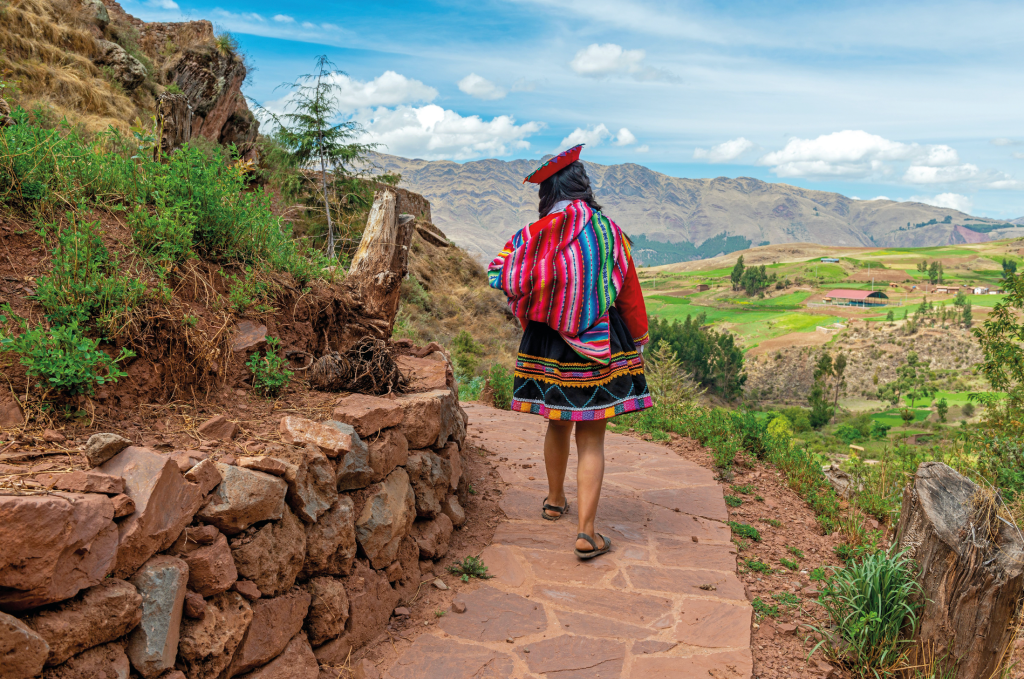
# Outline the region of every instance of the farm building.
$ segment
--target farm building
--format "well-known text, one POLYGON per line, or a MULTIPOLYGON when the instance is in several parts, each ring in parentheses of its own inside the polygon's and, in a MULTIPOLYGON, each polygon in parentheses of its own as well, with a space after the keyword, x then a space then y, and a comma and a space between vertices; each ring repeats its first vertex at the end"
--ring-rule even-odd
POLYGON ((822 257, 820 260, 821 263, 839 263, 840 260, 838 258, 830 257, 822 257))
POLYGON ((823 300, 823 303, 839 306, 852 306, 863 307, 886 306, 888 303, 888 296, 884 293, 879 291, 836 289, 829 292, 823 300))
POLYGON ((973 294, 978 295, 983 295, 989 293, 989 288, 985 287, 975 287, 973 290, 973 294))
POLYGON ((934 288, 933 292, 943 294, 949 294, 956 293, 959 289, 955 286, 948 286, 950 287, 943 286, 939 286, 934 288))
POLYGON ((696 288, 698 292, 701 292, 710 290, 710 286, 706 284, 699 284, 696 288))

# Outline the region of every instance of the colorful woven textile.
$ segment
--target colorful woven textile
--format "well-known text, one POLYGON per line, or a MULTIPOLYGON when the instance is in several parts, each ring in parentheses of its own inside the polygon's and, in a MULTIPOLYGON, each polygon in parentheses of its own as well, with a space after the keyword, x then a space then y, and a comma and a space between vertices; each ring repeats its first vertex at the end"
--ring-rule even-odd
POLYGON ((626 279, 630 261, 627 241, 618 226, 601 213, 593 211, 584 201, 576 200, 563 211, 551 214, 517 232, 488 268, 490 285, 503 291, 509 299, 509 308, 522 322, 535 321, 544 323, 559 332, 568 345, 582 357, 606 365, 610 362, 610 347, 608 314, 626 279))

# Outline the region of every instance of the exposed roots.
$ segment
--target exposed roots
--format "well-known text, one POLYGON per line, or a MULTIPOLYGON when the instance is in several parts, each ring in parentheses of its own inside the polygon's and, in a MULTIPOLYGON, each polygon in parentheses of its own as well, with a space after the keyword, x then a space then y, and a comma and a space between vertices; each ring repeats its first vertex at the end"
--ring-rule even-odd
POLYGON ((377 395, 402 392, 408 383, 408 379, 401 374, 394 359, 394 348, 386 341, 366 336, 343 354, 332 352, 316 360, 310 368, 310 385, 316 390, 330 392, 350 391, 377 395))

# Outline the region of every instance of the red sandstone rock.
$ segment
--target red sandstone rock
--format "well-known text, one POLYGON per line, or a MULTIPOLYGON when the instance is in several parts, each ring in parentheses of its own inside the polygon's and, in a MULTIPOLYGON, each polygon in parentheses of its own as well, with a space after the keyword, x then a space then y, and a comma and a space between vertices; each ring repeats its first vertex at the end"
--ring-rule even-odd
POLYGON ((91 467, 96 467, 102 464, 132 444, 130 440, 114 433, 97 433, 90 436, 86 444, 85 453, 91 467))
POLYGON ((404 435, 396 428, 386 430, 369 443, 369 464, 373 471, 372 482, 381 481, 397 467, 406 465, 409 453, 408 443, 404 435))
POLYGON ((286 507, 282 520, 268 523, 259 529, 250 540, 236 546, 232 543, 232 553, 239 576, 254 582, 264 597, 273 597, 288 591, 294 584, 305 558, 305 533, 303 523, 286 507))
POLYGON ((49 652, 49 646, 43 638, 19 619, 4 613, 0 613, 0 668, 5 679, 29 679, 36 676, 42 671, 49 652))
POLYGON ((405 413, 401 429, 406 436, 410 449, 416 449, 443 446, 450 437, 461 444, 466 434, 465 424, 462 413, 454 393, 448 388, 421 393, 408 394, 400 397, 396 402, 402 406, 405 413))
POLYGON ((449 481, 451 491, 454 492, 458 489, 458 485, 462 475, 462 464, 460 448, 458 442, 450 441, 441 449, 437 453, 439 457, 448 461, 451 470, 449 481))
POLYGON ((336 638, 342 634, 349 616, 349 600, 342 581, 329 577, 314 577, 305 586, 311 597, 311 603, 305 622, 305 626, 310 642, 314 645, 319 645, 336 638))
POLYGON ((25 617, 22 621, 48 642, 50 652, 45 663, 49 666, 58 665, 73 656, 94 646, 111 641, 125 634, 139 624, 142 616, 142 597, 130 583, 111 578, 95 586, 87 589, 74 598, 50 609, 25 617))
POLYGON ((98 468, 105 473, 123 477, 125 481, 125 492, 135 503, 137 511, 119 523, 119 543, 114 575, 118 577, 128 577, 154 554, 167 548, 191 521, 203 499, 201 486, 185 481, 174 461, 148 448, 130 446, 98 468))
POLYGON ((198 514, 199 519, 216 526, 227 535, 237 534, 254 523, 282 518, 285 507, 285 497, 288 485, 283 480, 271 475, 217 462, 217 470, 222 475, 222 480, 198 514))
POLYGON ((380 634, 386 625, 399 600, 397 592, 391 587, 384 575, 367 567, 361 560, 355 562, 352 575, 345 579, 345 585, 349 600, 349 621, 346 626, 349 631, 336 642, 344 639, 344 643, 358 649, 380 634))
MULTIPOLYGON (((481 646, 459 643, 452 639, 445 639, 425 634, 418 637, 411 647, 398 659, 388 672, 388 679, 423 679, 443 676, 447 679, 460 679, 510 677, 515 674, 515 662, 510 655, 481 646)), ((570 677, 596 676, 584 672, 564 675, 570 677)), ((608 673, 609 678, 618 674, 608 673)), ((558 676, 552 673, 551 678, 558 676)), ((446 616, 445 620, 453 616, 446 616)))
POLYGON ((237 353, 258 347, 265 343, 267 334, 267 326, 247 320, 242 320, 235 329, 235 334, 232 338, 231 347, 232 351, 237 353))
POLYGON ((250 601, 254 601, 261 598, 261 593, 256 584, 248 580, 238 580, 233 585, 232 589, 238 592, 248 600, 250 601))
POLYGON ((171 550, 188 564, 188 586, 206 598, 227 590, 238 580, 235 565, 226 537, 219 532, 211 545, 202 545, 197 542, 187 542, 179 547, 177 541, 171 550))
MULTIPOLYGON (((328 511, 322 515, 317 522, 306 526, 306 554, 302 572, 306 578, 313 575, 347 575, 357 551, 355 529, 354 505, 350 497, 342 495, 328 511)), ((315 644, 321 643, 310 640, 315 644)))
POLYGON ((284 466, 285 472, 282 476, 288 486, 286 501, 299 518, 308 524, 314 523, 334 504, 338 497, 335 468, 325 455, 314 445, 308 445, 302 450, 294 450, 275 453, 276 461, 284 466))
POLYGON ((206 603, 203 597, 195 591, 187 590, 185 596, 183 607, 183 615, 188 618, 201 620, 205 615, 206 607, 206 603))
POLYGON ((400 425, 405 415, 402 407, 393 401, 370 395, 362 394, 353 394, 340 400, 334 410, 332 415, 333 419, 353 426, 360 437, 365 438, 376 434, 383 429, 400 425))
POLYGON ((114 518, 117 519, 133 514, 136 510, 134 501, 127 495, 123 494, 119 494, 111 498, 112 503, 114 507, 114 518))
POLYGON ((178 464, 179 469, 183 474, 189 471, 203 460, 208 459, 208 455, 204 452, 195 450, 187 450, 183 451, 176 451, 169 456, 178 464))
POLYGON ((270 474, 282 478, 287 470, 287 466, 281 461, 269 456, 258 456, 256 457, 242 457, 237 460, 237 465, 243 468, 270 474))
POLYGON ((353 674, 353 679, 380 679, 381 675, 379 669, 369 660, 363 657, 355 666, 353 674))
POLYGON ((405 467, 415 494, 417 516, 431 518, 441 513, 441 503, 447 495, 451 471, 451 467, 448 462, 429 450, 418 450, 409 455, 405 467))
POLYGON ((400 371, 408 377, 410 381, 408 389, 412 392, 422 392, 448 388, 454 384, 454 377, 450 366, 443 353, 438 351, 427 355, 421 358, 413 356, 400 356, 396 358, 396 363, 400 371))
POLYGON ((404 468, 397 468, 387 479, 372 490, 356 523, 356 535, 359 542, 374 568, 381 569, 386 568, 396 557, 401 538, 409 534, 415 515, 416 502, 408 475, 404 468))
POLYGON ((36 475, 35 480, 45 487, 77 493, 101 493, 114 495, 123 493, 125 483, 123 478, 92 470, 86 471, 80 470, 67 473, 52 473, 36 475))
POLYGON ((320 675, 319 665, 305 634, 300 632, 293 637, 280 655, 270 663, 246 675, 241 679, 317 679, 320 675))
POLYGON ((47 429, 43 431, 42 437, 45 442, 52 443, 63 443, 66 439, 63 434, 57 431, 51 429, 47 429))
POLYGON ((441 504, 442 512, 451 520, 454 527, 457 528, 461 527, 466 522, 466 516, 464 511, 455 495, 449 495, 441 504))
POLYGON ((89 649, 71 658, 62 665, 47 670, 42 674, 42 679, 129 679, 130 665, 129 660, 122 646, 116 642, 112 642, 89 649))
POLYGON ((353 436, 331 426, 295 416, 284 416, 279 424, 283 442, 300 445, 309 444, 315 445, 327 456, 333 458, 350 452, 358 440, 357 436, 353 436))
POLYGON ((467 609, 467 605, 464 601, 460 600, 455 600, 451 605, 451 610, 456 613, 460 614, 465 613, 467 609))
POLYGON ((302 589, 294 589, 284 595, 269 599, 262 599, 252 604, 253 617, 245 637, 237 651, 228 674, 235 675, 257 668, 271 661, 285 649, 292 637, 300 631, 310 605, 310 594, 302 589))
POLYGON ((253 615, 251 607, 238 592, 226 592, 214 596, 207 603, 206 614, 202 620, 182 620, 178 654, 189 679, 216 679, 227 669, 250 624, 253 615))
POLYGON ((0 400, 0 428, 12 428, 24 426, 25 421, 24 412, 18 403, 13 400, 5 399, 0 400))
POLYGON ((453 530, 453 525, 450 519, 444 514, 439 514, 437 518, 427 521, 419 521, 413 524, 412 534, 416 541, 421 556, 430 559, 438 559, 446 555, 453 530))
POLYGON ((99 583, 112 569, 117 552, 117 526, 113 521, 114 508, 110 500, 103 495, 54 493, 40 496, 0 496, 0 610, 19 611, 70 598, 82 589, 99 583))
POLYGON ((394 583, 403 576, 403 570, 400 561, 396 561, 389 565, 385 570, 385 575, 390 583, 394 583))
POLYGON ((239 434, 239 426, 235 423, 230 421, 223 415, 218 415, 207 420, 196 429, 203 438, 224 441, 231 441, 239 434))

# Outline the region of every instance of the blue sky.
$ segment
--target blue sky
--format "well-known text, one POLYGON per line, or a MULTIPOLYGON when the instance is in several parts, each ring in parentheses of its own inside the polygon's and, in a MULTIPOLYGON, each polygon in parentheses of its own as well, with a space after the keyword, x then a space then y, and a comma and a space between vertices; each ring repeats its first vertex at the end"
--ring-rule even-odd
POLYGON ((315 56, 326 53, 345 73, 339 105, 391 154, 426 159, 537 158, 574 142, 587 142, 586 159, 605 164, 632 162, 681 177, 749 176, 859 197, 918 200, 995 218, 1024 216, 1024 74, 1019 26, 1024 25, 1024 3, 806 2, 649 2, 637 0, 557 0, 374 2, 123 0, 124 9, 145 20, 207 19, 235 36, 256 69, 245 93, 271 107, 284 105, 279 84, 311 70, 315 56))

